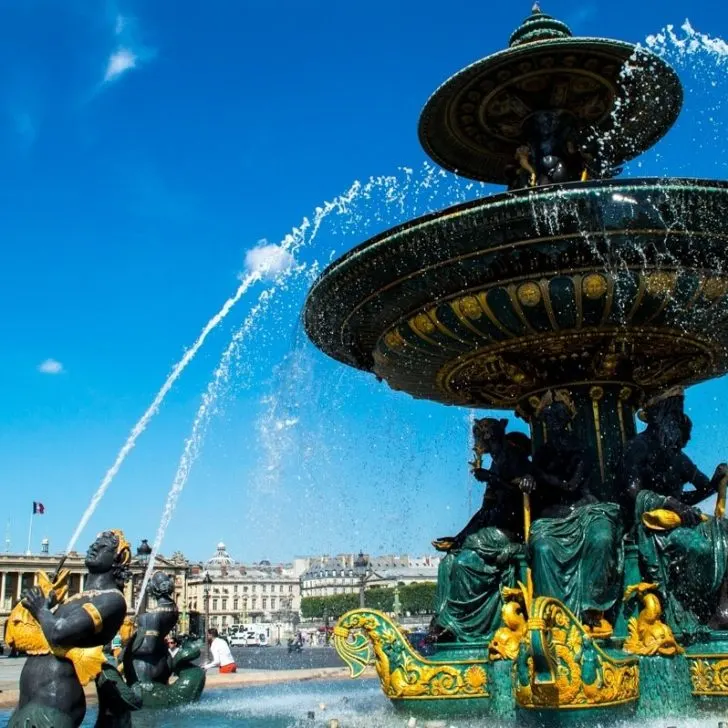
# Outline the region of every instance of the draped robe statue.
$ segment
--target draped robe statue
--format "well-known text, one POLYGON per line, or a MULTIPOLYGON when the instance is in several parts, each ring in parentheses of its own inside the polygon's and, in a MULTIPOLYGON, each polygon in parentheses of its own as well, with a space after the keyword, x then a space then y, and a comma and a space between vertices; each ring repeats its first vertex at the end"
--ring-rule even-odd
POLYGON ((533 483, 529 459, 530 441, 524 434, 504 432, 508 420, 478 419, 473 427, 477 455, 488 454, 493 458, 490 469, 475 467, 475 478, 487 484, 482 506, 457 536, 439 539, 432 544, 447 553, 439 566, 436 611, 429 633, 434 640, 484 643, 499 626, 502 605, 501 586, 515 586, 515 560, 522 551, 523 527, 522 490, 531 490, 533 483))
POLYGON ((647 423, 647 429, 632 439, 625 450, 623 471, 626 491, 632 500, 641 565, 648 581, 659 583, 667 621, 674 631, 688 639, 700 636, 711 628, 724 629, 728 628, 728 597, 726 593, 726 578, 728 559, 728 523, 722 519, 708 518, 693 506, 724 485, 728 475, 728 466, 720 463, 711 479, 702 473, 682 450, 690 439, 692 423, 683 410, 684 393, 676 387, 651 400, 643 409, 643 416, 647 423), (683 490, 690 483, 694 490, 683 490))
POLYGON ((535 415, 546 427, 547 441, 534 454, 533 467, 537 485, 532 496, 532 511, 534 520, 529 539, 528 550, 535 595, 559 598, 597 636, 604 637, 611 633, 611 627, 603 617, 603 613, 613 607, 621 595, 624 554, 619 506, 611 503, 599 503, 590 490, 590 483, 597 470, 597 465, 568 428, 575 411, 567 392, 561 390, 545 395, 535 415))

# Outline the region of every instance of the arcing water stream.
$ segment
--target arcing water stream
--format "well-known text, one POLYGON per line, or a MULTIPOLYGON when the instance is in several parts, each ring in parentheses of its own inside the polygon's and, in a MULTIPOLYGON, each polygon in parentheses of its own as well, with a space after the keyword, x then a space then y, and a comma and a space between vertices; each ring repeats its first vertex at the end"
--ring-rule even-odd
MULTIPOLYGON (((454 178, 427 164, 423 177, 406 168, 403 175, 373 178, 364 184, 357 182, 344 194, 316 209, 311 221, 307 218, 275 247, 292 256, 304 246, 311 246, 325 220, 334 214, 341 215, 339 235, 347 248, 362 237, 362 222, 389 225, 398 212, 403 219, 443 207, 443 187, 447 187, 447 204, 482 195, 482 186, 454 178), (354 203, 373 201, 368 209, 355 209, 354 203), (383 193, 383 200, 375 199, 375 192, 383 193)), ((724 65, 728 59, 728 46, 721 40, 698 33, 686 22, 681 28, 684 35, 678 35, 671 26, 647 39, 645 44, 651 51, 664 56, 683 74, 695 75, 699 70, 699 78, 691 78, 686 90, 689 94, 693 83, 710 84, 714 91, 707 100, 704 93, 697 98, 686 99, 686 110, 697 129, 687 130, 704 150, 722 134, 720 113, 723 95, 721 91, 724 65), (712 131, 711 139, 699 132, 708 125, 712 131)), ((264 291, 243 324, 234 334, 217 367, 202 399, 165 504, 154 547, 157 554, 177 501, 200 449, 207 425, 230 378, 229 367, 240 351, 254 320, 264 314, 279 285, 293 272, 312 268, 316 260, 304 267, 295 266, 281 273, 282 279, 264 291)), ((235 294, 207 324, 193 345, 176 365, 146 411, 136 424, 92 498, 67 547, 71 550, 137 440, 159 409, 166 395, 201 347, 210 332, 221 322, 254 282, 265 275, 265 271, 254 267, 245 277, 235 294)), ((659 148, 650 158, 633 164, 641 168, 663 162, 659 148)), ((276 393, 267 398, 268 412, 262 416, 275 417, 276 393)), ((713 153, 697 161, 725 164, 720 154, 713 153)), ((690 154, 688 159, 681 160, 684 165, 694 165, 697 160, 690 154)), ((716 169, 706 170, 708 175, 720 176, 716 169)), ((321 255, 322 262, 334 254, 321 255)), ((150 559, 149 572, 153 567, 154 559, 150 559)), ((685 113, 680 122, 685 124, 685 113)))
POLYGON ((210 332, 216 328, 248 290, 250 286, 261 278, 260 272, 254 271, 245 276, 234 295, 227 300, 222 307, 207 323, 192 346, 188 349, 169 375, 149 406, 137 423, 133 427, 129 436, 119 452, 114 462, 107 472, 84 513, 66 548, 66 553, 72 551, 79 537, 124 461, 133 448, 138 438, 144 431, 150 421, 158 411, 165 397, 184 370, 202 346, 210 332))

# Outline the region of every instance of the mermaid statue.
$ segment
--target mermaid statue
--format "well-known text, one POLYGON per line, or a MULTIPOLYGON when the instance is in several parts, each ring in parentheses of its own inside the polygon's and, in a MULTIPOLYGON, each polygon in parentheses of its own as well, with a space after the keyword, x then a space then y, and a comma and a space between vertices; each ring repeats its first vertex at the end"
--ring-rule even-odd
MULTIPOLYGON (((100 695, 103 699, 105 717, 114 712, 108 699, 109 690, 102 687, 110 678, 115 679, 109 669, 114 669, 101 649, 110 642, 123 623, 127 607, 122 591, 129 574, 127 566, 131 556, 130 546, 120 530, 111 530, 100 533, 87 551, 85 563, 88 573, 84 591, 68 598, 66 582, 68 571, 59 571, 52 580, 42 573, 38 577, 38 584, 25 592, 21 601, 9 615, 6 639, 10 645, 29 654, 20 677, 18 706, 10 719, 9 728, 78 728, 86 715, 86 702, 83 686, 95 679, 100 687, 100 695)), ((114 723, 100 717, 98 726, 110 726, 114 723)), ((127 711, 134 709, 134 700, 129 696, 127 711)))

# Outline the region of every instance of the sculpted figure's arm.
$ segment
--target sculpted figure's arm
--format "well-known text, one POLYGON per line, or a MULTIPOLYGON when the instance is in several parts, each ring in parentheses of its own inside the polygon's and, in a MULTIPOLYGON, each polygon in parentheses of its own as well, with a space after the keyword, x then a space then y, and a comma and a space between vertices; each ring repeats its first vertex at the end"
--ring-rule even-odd
POLYGON ((717 467, 711 480, 703 473, 702 473, 686 454, 682 454, 681 461, 681 470, 686 482, 692 483, 696 490, 681 493, 680 501, 689 505, 694 505, 700 502, 713 493, 717 491, 721 481, 724 477, 728 476, 728 465, 721 463, 717 467))
POLYGON ((24 595, 23 604, 39 623, 48 642, 52 645, 61 647, 92 646, 104 644, 102 632, 105 620, 116 619, 121 623, 125 610, 125 603, 122 594, 103 594, 88 603, 80 603, 74 608, 62 616, 58 616, 51 611, 54 605, 54 595, 46 599, 39 587, 33 587, 24 595))

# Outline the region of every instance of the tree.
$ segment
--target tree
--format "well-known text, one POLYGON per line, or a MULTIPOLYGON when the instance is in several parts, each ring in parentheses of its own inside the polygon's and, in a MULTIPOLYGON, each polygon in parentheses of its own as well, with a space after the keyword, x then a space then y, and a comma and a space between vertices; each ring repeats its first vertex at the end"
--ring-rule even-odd
POLYGON ((437 588, 437 584, 433 582, 422 582, 408 585, 400 588, 400 602, 405 613, 416 614, 432 614, 434 611, 437 588))

